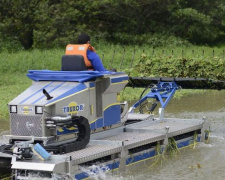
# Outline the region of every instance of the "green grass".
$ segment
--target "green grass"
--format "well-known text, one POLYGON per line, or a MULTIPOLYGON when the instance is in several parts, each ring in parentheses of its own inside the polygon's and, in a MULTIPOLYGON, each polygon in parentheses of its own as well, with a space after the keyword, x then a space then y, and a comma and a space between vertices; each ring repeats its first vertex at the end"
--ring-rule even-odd
POLYGON ((8 107, 7 104, 14 98, 22 92, 31 85, 32 81, 26 77, 27 76, 23 73, 16 73, 12 74, 5 74, 1 76, 1 81, 2 85, 0 87, 0 120, 7 120, 9 117, 8 107))
MULTIPOLYGON (((32 82, 26 76, 27 70, 32 69, 38 69, 61 70, 61 57, 65 51, 64 49, 60 49, 42 50, 35 49, 28 51, 23 50, 12 53, 5 51, 0 53, 0 120, 9 120, 7 104, 14 98, 30 86, 32 82)), ((154 49, 149 46, 126 46, 107 44, 102 44, 98 45, 94 47, 102 60, 104 65, 107 69, 114 68, 120 71, 124 71, 130 68, 131 64, 135 64, 139 61, 142 54, 144 53, 149 56, 161 56, 162 58, 168 56, 180 57, 185 56, 189 57, 198 56, 202 56, 204 51, 204 56, 216 56, 224 59, 224 47, 217 48, 207 47, 202 47, 192 46, 188 47, 160 48, 154 49)), ((143 89, 126 88, 121 94, 122 100, 126 100, 139 99, 141 93, 143 89)), ((180 92, 176 93, 178 98, 186 94, 195 93, 201 93, 202 91, 185 90, 180 92)))

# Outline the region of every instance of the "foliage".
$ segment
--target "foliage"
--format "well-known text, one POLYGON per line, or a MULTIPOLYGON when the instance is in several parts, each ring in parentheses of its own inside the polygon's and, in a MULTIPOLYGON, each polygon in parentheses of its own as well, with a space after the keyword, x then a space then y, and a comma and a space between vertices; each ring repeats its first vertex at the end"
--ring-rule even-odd
POLYGON ((123 1, 117 0, 88 0, 84 1, 80 0, 73 1, 61 0, 1 0, 0 5, 0 44, 7 47, 12 42, 19 42, 24 49, 37 48, 50 48, 63 47, 69 43, 76 43, 77 35, 83 32, 89 33, 94 41, 108 40, 108 42, 124 44, 147 44, 155 47, 178 44, 186 44, 188 41, 194 44, 208 44, 212 45, 217 43, 224 44, 225 30, 225 4, 223 0, 206 0, 197 2, 193 0, 188 1, 184 0, 170 0, 166 1, 160 0, 127 0, 123 1), (4 42, 9 40, 9 43, 4 42))
POLYGON ((187 41, 181 38, 173 36, 173 35, 166 34, 150 33, 138 35, 123 33, 115 33, 114 36, 114 43, 127 44, 143 45, 144 44, 142 43, 151 45, 153 48, 160 47, 166 47, 183 46, 189 46, 192 44, 187 41))
POLYGON ((13 38, 8 36, 6 36, 0 33, 0 52, 12 52, 10 53, 15 52, 21 50, 25 49, 21 46, 21 44, 18 39, 13 38))
POLYGON ((8 36, 16 40, 19 40, 22 45, 25 49, 27 49, 31 47, 33 43, 33 37, 34 19, 35 13, 34 13, 38 3, 38 0, 12 0, 14 1, 8 0, 2 0, 0 4, 0 27, 1 31, 0 32, 6 36, 8 36))
POLYGON ((126 71, 132 76, 151 77, 197 77, 213 79, 218 80, 224 80, 225 78, 225 71, 224 73, 225 65, 225 59, 220 58, 216 57, 205 57, 201 56, 193 58, 175 58, 171 56, 167 57, 147 57, 146 55, 142 55, 142 56, 140 60, 137 65, 133 68, 126 71))
POLYGON ((174 138, 168 138, 168 143, 166 147, 166 150, 165 150, 171 157, 176 155, 179 154, 179 149, 176 142, 174 138))
POLYGON ((32 81, 28 79, 24 73, 18 73, 10 74, 12 73, 8 73, 4 74, 1 74, 0 91, 0 120, 7 120, 9 117, 8 107, 7 104, 14 98, 19 94, 23 92, 24 90, 30 86, 31 82, 32 81))

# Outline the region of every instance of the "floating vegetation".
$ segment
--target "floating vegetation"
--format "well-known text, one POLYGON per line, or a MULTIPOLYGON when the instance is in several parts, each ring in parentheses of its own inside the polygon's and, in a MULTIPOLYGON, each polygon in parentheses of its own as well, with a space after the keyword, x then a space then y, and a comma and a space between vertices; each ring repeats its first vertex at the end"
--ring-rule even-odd
POLYGON ((10 180, 14 177, 10 175, 12 174, 6 174, 2 175, 0 172, 0 179, 3 180, 10 180))
POLYGON ((168 141, 168 145, 166 147, 166 151, 170 156, 174 156, 178 154, 179 153, 179 149, 176 142, 174 138, 169 138, 168 141))
POLYGON ((197 143, 198 137, 198 135, 196 131, 194 132, 193 145, 193 149, 195 149, 197 143))
POLYGON ((155 154, 155 160, 151 166, 153 166, 159 163, 162 165, 163 159, 165 160, 163 148, 161 146, 160 142, 157 142, 156 146, 155 147, 155 152, 156 156, 155 154))
POLYGON ((197 163, 196 166, 193 165, 188 168, 190 168, 194 169, 195 168, 201 168, 203 166, 201 164, 197 163))
POLYGON ((209 130, 205 130, 205 143, 208 144, 209 143, 210 131, 211 133, 210 128, 209 130))

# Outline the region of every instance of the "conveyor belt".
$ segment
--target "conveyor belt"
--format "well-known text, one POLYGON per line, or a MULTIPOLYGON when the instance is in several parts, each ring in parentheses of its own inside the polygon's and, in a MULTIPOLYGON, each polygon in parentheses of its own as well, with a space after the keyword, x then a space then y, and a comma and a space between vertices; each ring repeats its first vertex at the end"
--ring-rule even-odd
POLYGON ((216 89, 218 90, 225 89, 225 81, 213 80, 208 79, 204 78, 179 78, 173 77, 169 78, 165 77, 129 77, 129 81, 127 85, 127 87, 140 87, 144 88, 152 84, 157 84, 159 81, 164 82, 174 82, 183 89, 216 89))

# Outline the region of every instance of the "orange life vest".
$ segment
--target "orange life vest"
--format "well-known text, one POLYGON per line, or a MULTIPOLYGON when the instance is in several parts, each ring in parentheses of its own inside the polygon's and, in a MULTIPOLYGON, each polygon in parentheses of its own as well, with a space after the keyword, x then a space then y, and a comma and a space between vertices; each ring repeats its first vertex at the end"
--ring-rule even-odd
POLYGON ((77 45, 72 44, 68 44, 66 48, 66 49, 65 55, 82 55, 84 57, 84 61, 87 68, 92 68, 92 64, 91 63, 89 59, 88 61, 87 54, 87 50, 91 50, 91 51, 95 52, 94 48, 89 44, 75 44, 77 45))

